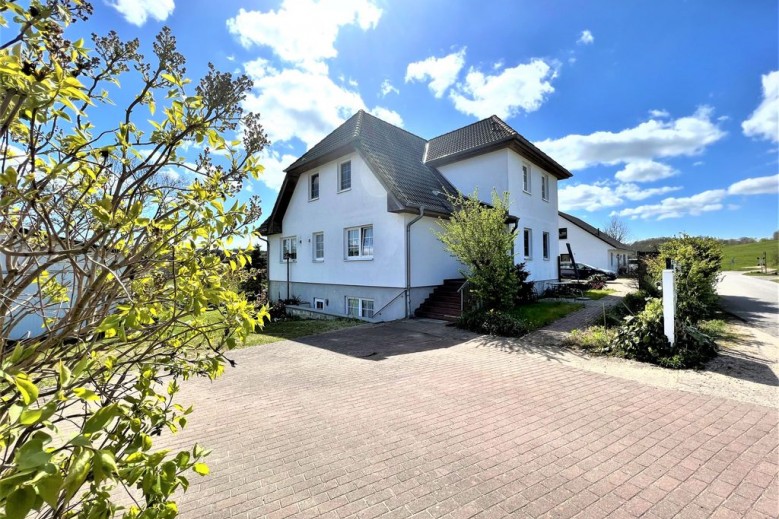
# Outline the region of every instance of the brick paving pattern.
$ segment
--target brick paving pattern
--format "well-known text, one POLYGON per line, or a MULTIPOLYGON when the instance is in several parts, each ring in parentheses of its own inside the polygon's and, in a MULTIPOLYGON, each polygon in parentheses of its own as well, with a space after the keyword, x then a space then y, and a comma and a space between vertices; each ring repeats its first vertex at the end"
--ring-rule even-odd
POLYGON ((364 327, 234 352, 238 365, 215 383, 200 380, 187 383, 181 401, 197 403, 187 430, 166 440, 171 446, 185 448, 197 441, 211 449, 209 477, 190 476, 191 488, 178 502, 183 518, 367 518, 636 517, 778 517, 779 509, 777 410, 689 392, 659 389, 636 382, 562 366, 551 360, 485 347, 466 333, 432 323, 408 322, 364 327))

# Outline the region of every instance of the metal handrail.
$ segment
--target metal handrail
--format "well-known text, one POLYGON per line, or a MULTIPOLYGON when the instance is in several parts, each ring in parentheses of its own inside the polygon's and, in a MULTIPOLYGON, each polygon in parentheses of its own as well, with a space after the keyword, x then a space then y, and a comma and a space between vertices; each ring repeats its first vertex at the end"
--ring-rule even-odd
POLYGON ((461 313, 464 312, 464 293, 465 295, 464 289, 468 286, 470 285, 470 281, 466 280, 457 291, 460 295, 460 309, 461 313))
POLYGON ((373 316, 374 318, 380 314, 385 309, 402 295, 406 294, 406 290, 404 289, 386 304, 378 311, 374 312, 373 316))

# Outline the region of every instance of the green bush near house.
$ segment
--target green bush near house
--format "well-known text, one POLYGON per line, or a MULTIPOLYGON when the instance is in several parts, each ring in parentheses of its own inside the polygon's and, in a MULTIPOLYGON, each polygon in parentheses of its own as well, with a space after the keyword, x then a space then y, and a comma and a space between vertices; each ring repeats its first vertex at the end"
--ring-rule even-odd
POLYGON ((458 327, 478 333, 510 337, 519 337, 553 322, 565 316, 574 311, 581 309, 584 305, 580 303, 557 302, 547 302, 542 301, 515 307, 508 311, 492 310, 477 310, 464 313, 457 322, 458 327))

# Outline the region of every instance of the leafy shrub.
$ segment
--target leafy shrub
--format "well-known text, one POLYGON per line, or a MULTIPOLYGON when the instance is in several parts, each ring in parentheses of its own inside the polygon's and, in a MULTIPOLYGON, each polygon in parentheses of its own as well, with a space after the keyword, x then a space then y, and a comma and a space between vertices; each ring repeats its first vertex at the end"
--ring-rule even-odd
POLYGON ((588 278, 587 283, 589 289, 595 289, 599 290, 606 287, 606 279, 604 276, 596 274, 588 278))
POLYGON ((588 328, 573 330, 569 336, 565 339, 564 343, 566 346, 573 347, 596 353, 609 352, 609 346, 616 336, 616 329, 600 326, 593 326, 588 328))
POLYGON ((716 356, 716 346, 712 338, 695 327, 683 321, 677 322, 675 342, 672 346, 664 334, 662 300, 650 297, 644 309, 636 315, 626 317, 622 326, 617 330, 616 335, 605 350, 619 356, 641 361, 654 363, 667 368, 678 369, 700 367, 708 360, 716 356))
POLYGON ((682 235, 663 244, 660 248, 660 255, 648 262, 648 269, 655 283, 661 282, 662 272, 665 267, 666 259, 671 259, 675 266, 675 282, 677 294, 677 318, 688 323, 695 323, 711 315, 718 305, 718 297, 716 289, 722 261, 722 251, 721 244, 713 238, 682 235))
MULTIPOLYGON (((626 294, 621 303, 611 307, 606 312, 606 316, 604 325, 608 327, 617 327, 623 324, 624 318, 630 315, 634 315, 642 311, 646 305, 647 299, 651 297, 648 293, 640 290, 626 294)), ((597 321, 600 325, 600 316, 597 321)))
POLYGON ((514 298, 514 304, 515 306, 534 302, 537 298, 533 281, 526 281, 530 274, 526 269, 526 263, 521 263, 513 266, 513 272, 516 278, 517 289, 514 298))
POLYGON ((476 310, 474 311, 466 312, 458 319, 457 326, 477 333, 509 337, 518 337, 527 333, 528 329, 527 325, 521 321, 504 312, 497 310, 476 310))
POLYGON ((286 311, 286 305, 283 300, 279 300, 274 303, 269 309, 269 313, 272 321, 277 321, 286 319, 288 317, 286 311))

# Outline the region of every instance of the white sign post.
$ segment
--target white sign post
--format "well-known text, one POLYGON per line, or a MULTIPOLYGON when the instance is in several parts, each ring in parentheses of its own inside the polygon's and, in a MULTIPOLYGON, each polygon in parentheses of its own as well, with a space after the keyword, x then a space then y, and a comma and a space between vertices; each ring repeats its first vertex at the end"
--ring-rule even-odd
POLYGON ((676 298, 676 293, 674 279, 674 271, 671 267, 670 258, 666 263, 666 269, 663 270, 662 275, 663 312, 664 320, 664 332, 670 343, 673 347, 675 336, 674 326, 675 320, 676 298))

